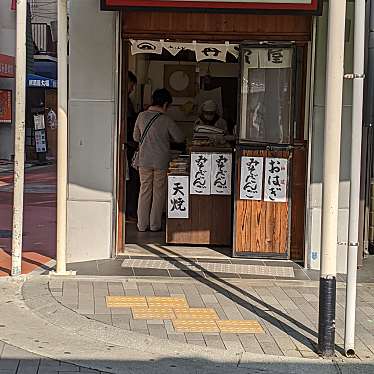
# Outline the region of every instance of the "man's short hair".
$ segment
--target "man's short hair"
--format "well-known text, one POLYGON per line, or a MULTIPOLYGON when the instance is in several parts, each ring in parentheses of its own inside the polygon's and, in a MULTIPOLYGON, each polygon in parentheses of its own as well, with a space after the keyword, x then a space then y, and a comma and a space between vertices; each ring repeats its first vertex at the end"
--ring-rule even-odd
POLYGON ((138 83, 137 82, 137 78, 133 72, 129 71, 128 72, 128 78, 129 82, 130 82, 134 84, 138 83))
POLYGON ((171 95, 169 91, 167 89, 163 88, 161 89, 159 89, 155 90, 152 96, 152 105, 155 106, 160 106, 160 107, 164 106, 164 104, 170 105, 171 104, 173 100, 171 95))

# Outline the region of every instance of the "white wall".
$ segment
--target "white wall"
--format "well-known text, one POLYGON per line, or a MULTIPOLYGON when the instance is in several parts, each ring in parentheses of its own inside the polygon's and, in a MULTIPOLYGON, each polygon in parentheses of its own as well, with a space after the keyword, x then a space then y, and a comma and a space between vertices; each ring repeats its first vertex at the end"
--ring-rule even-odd
MULTIPOLYGON (((16 44, 16 15, 15 11, 11 11, 10 8, 11 2, 7 0, 0 0, 0 54, 3 54, 11 56, 15 56, 16 44)), ((14 124, 15 82, 15 78, 0 78, 0 89, 11 89, 13 92, 13 124, 0 124, 0 159, 9 159, 13 153, 14 137, 14 124)))
MULTIPOLYGON (((313 269, 319 269, 320 263, 321 235, 322 182, 323 168, 323 151, 324 141, 331 142, 335 139, 324 139, 324 126, 329 124, 324 124, 325 104, 325 78, 327 33, 327 8, 325 5, 323 16, 317 19, 316 62, 315 73, 314 101, 311 146, 310 194, 308 217, 309 226, 307 231, 309 246, 309 253, 308 264, 313 269)), ((351 128, 352 90, 352 82, 345 79, 344 84, 343 101, 340 178, 339 207, 338 246, 337 264, 338 272, 346 272, 346 258, 348 235, 350 161, 350 154, 351 142, 350 138, 351 128)), ((353 35, 354 3, 347 3, 347 15, 348 23, 347 38, 345 46, 345 73, 352 73, 353 65, 353 35)))
POLYGON ((68 262, 73 262, 97 259, 109 258, 114 245, 113 241, 115 209, 114 190, 116 112, 117 79, 116 74, 117 61, 116 40, 116 13, 100 11, 100 0, 80 0, 70 2, 70 19, 69 30, 70 34, 69 81, 69 129, 68 214, 68 262))

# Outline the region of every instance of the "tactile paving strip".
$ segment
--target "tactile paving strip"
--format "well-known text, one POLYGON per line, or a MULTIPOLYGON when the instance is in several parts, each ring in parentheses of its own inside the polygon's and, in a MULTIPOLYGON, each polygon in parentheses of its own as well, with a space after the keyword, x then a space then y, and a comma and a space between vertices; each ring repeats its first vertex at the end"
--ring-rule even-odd
POLYGON ((183 297, 147 297, 147 302, 149 307, 167 307, 174 308, 172 307, 179 308, 184 308, 188 309, 189 307, 187 302, 185 298, 183 297))
POLYGON ((242 274, 283 277, 288 278, 295 278, 294 269, 290 266, 270 266, 247 264, 214 263, 204 262, 188 263, 181 261, 174 263, 164 260, 125 259, 121 266, 126 268, 128 267, 137 268, 154 269, 177 270, 205 271, 215 273, 242 274))
POLYGON ((148 305, 145 297, 137 296, 107 296, 106 299, 106 303, 108 308, 121 307, 121 308, 142 307, 146 308, 148 305))
POLYGON ((246 320, 242 321, 238 320, 239 321, 231 320, 222 320, 216 322, 220 330, 220 332, 225 333, 235 333, 239 334, 244 333, 262 333, 264 332, 262 327, 261 326, 257 321, 253 320, 246 320))
POLYGON ((132 312, 134 320, 135 319, 156 320, 171 320, 175 319, 175 315, 172 309, 168 308, 132 308, 132 312))
POLYGON ((219 329, 216 323, 216 321, 210 321, 204 320, 206 321, 186 320, 178 320, 178 319, 173 321, 173 325, 176 332, 219 332, 219 329))
POLYGON ((192 320, 199 321, 206 320, 210 321, 219 320, 219 318, 215 310, 211 308, 190 308, 190 309, 178 311, 174 310, 176 318, 182 320, 192 320))

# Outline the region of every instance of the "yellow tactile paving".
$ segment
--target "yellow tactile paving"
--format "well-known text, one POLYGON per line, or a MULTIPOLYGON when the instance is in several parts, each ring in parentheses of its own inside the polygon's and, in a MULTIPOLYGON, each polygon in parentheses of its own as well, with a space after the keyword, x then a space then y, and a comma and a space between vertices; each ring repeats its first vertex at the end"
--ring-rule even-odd
POLYGON ((177 319, 173 321, 173 325, 176 332, 219 332, 219 328, 217 326, 216 321, 212 320, 208 321, 208 320, 201 321, 203 320, 179 320, 177 319))
POLYGON ((142 307, 146 308, 147 306, 146 298, 145 297, 131 296, 107 296, 106 299, 106 303, 108 308, 112 308, 117 307, 121 308, 142 307))
POLYGON ((231 320, 222 320, 216 322, 220 330, 220 332, 225 333, 235 333, 239 334, 244 333, 262 333, 264 332, 261 326, 257 321, 253 320, 243 320, 245 321, 237 320, 239 321, 231 320))
POLYGON ((147 297, 148 306, 151 308, 152 307, 183 307, 187 308, 189 307, 185 298, 183 297, 147 297))
POLYGON ((169 308, 156 307, 148 308, 141 308, 135 307, 137 308, 132 308, 132 312, 133 316, 134 319, 159 320, 171 320, 175 319, 175 316, 173 310, 169 308))
POLYGON ((219 320, 219 318, 215 310, 211 308, 189 308, 191 309, 181 310, 174 310, 177 319, 184 320, 206 320, 210 321, 219 320))

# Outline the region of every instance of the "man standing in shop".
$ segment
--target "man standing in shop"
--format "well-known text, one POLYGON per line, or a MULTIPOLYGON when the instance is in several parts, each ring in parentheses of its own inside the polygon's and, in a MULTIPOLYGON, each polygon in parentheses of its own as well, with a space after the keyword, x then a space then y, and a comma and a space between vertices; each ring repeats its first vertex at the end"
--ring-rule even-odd
POLYGON ((181 144, 184 140, 184 135, 173 120, 165 114, 169 106, 172 102, 172 97, 168 90, 164 89, 157 89, 152 96, 152 105, 145 111, 140 113, 136 121, 134 132, 134 139, 139 142, 138 165, 141 184, 138 207, 138 230, 143 232, 149 229, 155 232, 161 230, 162 224, 162 216, 165 204, 167 180, 167 173, 170 157, 170 140, 181 144))
POLYGON ((138 145, 136 141, 134 141, 133 135, 137 114, 130 97, 131 94, 135 89, 137 82, 136 76, 130 71, 128 71, 128 85, 127 108, 127 158, 128 162, 127 165, 128 171, 126 180, 126 219, 130 222, 137 222, 137 212, 138 200, 140 185, 139 175, 138 171, 133 168, 129 167, 134 154, 136 152, 138 145))

